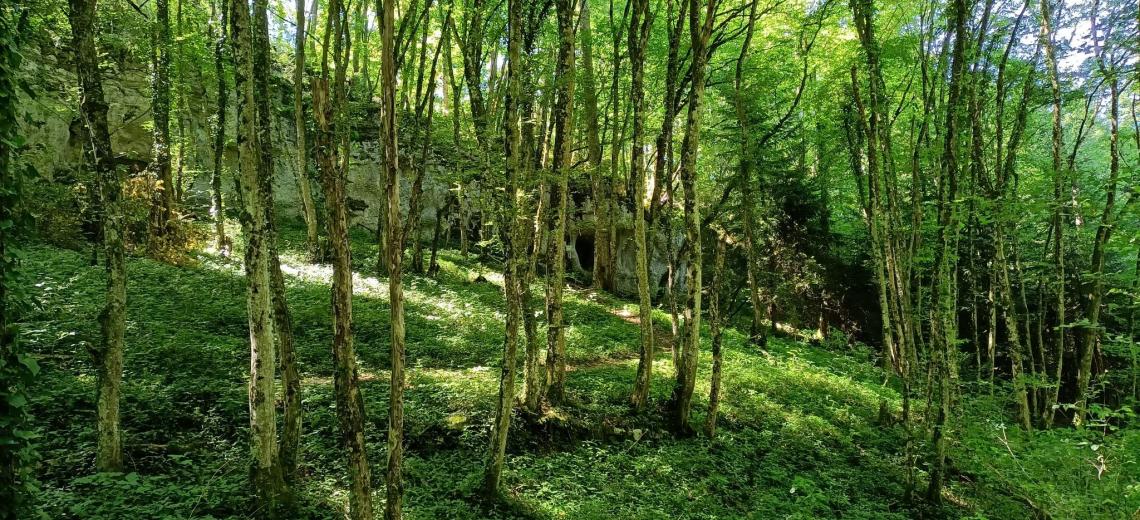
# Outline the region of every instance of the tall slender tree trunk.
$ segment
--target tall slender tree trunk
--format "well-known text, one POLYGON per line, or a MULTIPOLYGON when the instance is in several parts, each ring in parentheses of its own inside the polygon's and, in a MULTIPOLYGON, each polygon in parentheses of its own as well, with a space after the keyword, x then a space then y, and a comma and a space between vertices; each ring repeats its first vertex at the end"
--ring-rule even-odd
POLYGON ((522 169, 521 133, 518 108, 522 84, 522 0, 508 0, 508 84, 504 110, 504 146, 507 165, 505 191, 500 195, 498 228, 505 252, 503 284, 507 308, 498 397, 483 480, 483 494, 491 499, 498 496, 514 399, 515 362, 521 318, 521 291, 526 288, 519 281, 520 264, 526 255, 518 210, 519 178, 522 169))
POLYGON ((403 479, 403 454, 404 416, 403 399, 405 383, 404 365, 405 360, 404 300, 402 284, 403 233, 400 215, 400 172, 399 167, 396 104, 396 62, 394 36, 394 1, 385 1, 378 15, 381 25, 382 54, 381 109, 381 136, 383 155, 382 169, 386 180, 387 204, 387 262, 390 315, 390 371, 389 418, 387 442, 388 455, 387 466, 385 519, 396 520, 402 517, 403 479))
POLYGON ((718 236, 716 253, 714 263, 714 272, 708 295, 709 301, 709 321, 711 340, 712 362, 708 413, 705 425, 705 432, 711 438, 715 438, 722 374, 722 326, 723 314, 721 310, 721 293, 723 284, 726 243, 724 238, 718 236))
POLYGON ((297 163, 296 172, 306 232, 306 249, 312 261, 322 257, 319 240, 317 214, 308 173, 308 147, 303 98, 306 61, 305 51, 306 31, 305 0, 297 0, 295 6, 296 29, 294 38, 295 50, 294 54, 295 58, 293 76, 294 117, 296 156, 297 163))
MULTIPOLYGON (((1108 184, 1106 188, 1106 200, 1094 240, 1090 263, 1091 272, 1083 292, 1085 325, 1081 329, 1082 334, 1079 346, 1076 396, 1077 412, 1075 422, 1078 426, 1083 425, 1087 413, 1093 367, 1093 359, 1100 331, 1100 313, 1105 290, 1104 275, 1107 248, 1114 229, 1116 216, 1115 207, 1120 170, 1119 127, 1120 117, 1119 110, 1120 82, 1115 62, 1108 54, 1110 28, 1106 30, 1104 45, 1099 44, 1098 37, 1099 0, 1093 3, 1092 28, 1092 38, 1099 70, 1109 84, 1110 162, 1108 184)), ((1137 198, 1133 195, 1125 205, 1131 205, 1137 198)))
POLYGON ((707 0, 702 18, 700 0, 689 0, 688 23, 691 41, 692 67, 685 138, 682 145, 680 177, 684 195, 684 217, 688 252, 685 279, 687 294, 684 310, 684 338, 682 344, 681 358, 672 400, 674 426, 679 432, 686 433, 691 430, 689 421, 699 355, 702 290, 702 266, 703 260, 698 193, 696 186, 696 158, 698 149, 702 103, 706 77, 707 52, 719 0, 707 0))
POLYGON ((176 23, 177 27, 176 42, 176 52, 174 66, 179 84, 177 89, 178 99, 177 104, 178 130, 177 143, 178 147, 177 166, 177 174, 175 182, 175 188, 174 201, 179 204, 183 202, 185 164, 186 156, 185 152, 186 144, 185 132, 188 121, 186 114, 187 100, 185 90, 189 79, 185 76, 184 47, 183 0, 178 0, 176 11, 176 23))
POLYGON ((661 214, 650 220, 658 220, 665 239, 666 259, 666 275, 665 300, 669 310, 672 342, 672 362, 675 369, 680 365, 680 321, 675 288, 678 260, 673 239, 673 217, 676 200, 674 189, 674 156, 673 151, 674 121, 679 110, 677 99, 681 94, 678 87, 680 72, 680 44, 689 4, 686 0, 680 1, 680 11, 674 15, 674 0, 668 0, 666 3, 667 13, 668 46, 664 96, 662 126, 656 138, 655 171, 658 180, 656 186, 663 186, 667 203, 662 205, 661 214))
POLYGON ((420 215, 422 211, 423 185, 427 169, 427 157, 430 150, 431 138, 431 126, 433 117, 436 67, 442 47, 442 39, 437 45, 432 60, 427 82, 430 87, 424 96, 424 72, 427 67, 427 38, 429 25, 426 14, 432 3, 428 0, 425 6, 425 16, 421 34, 419 62, 415 93, 415 101, 414 128, 420 130, 421 148, 421 156, 414 168, 415 172, 409 204, 407 223, 402 232, 401 245, 410 243, 412 250, 410 272, 420 274, 424 273, 422 239, 420 231, 420 215), (424 121, 426 110, 426 124, 424 121))
MULTIPOLYGON (((176 193, 172 173, 170 147, 170 130, 169 126, 171 97, 170 62, 170 48, 172 44, 169 11, 169 0, 156 0, 155 9, 153 62, 152 87, 153 143, 151 168, 159 184, 152 201, 152 236, 161 240, 168 238, 176 193)), ((156 243, 150 246, 153 252, 160 245, 156 243)))
POLYGON ((238 138, 240 166, 239 189, 242 206, 240 217, 246 238, 245 271, 248 286, 247 303, 250 338, 250 378, 248 387, 250 416, 251 449, 253 460, 252 475, 259 502, 259 509, 267 516, 276 516, 286 492, 278 455, 274 384, 275 358, 268 231, 264 201, 259 191, 261 148, 257 114, 254 59, 254 38, 248 5, 242 0, 232 0, 230 4, 231 42, 235 66, 235 89, 238 95, 238 138))
POLYGON ((631 398, 632 407, 639 412, 645 407, 651 386, 652 367, 655 355, 654 348, 652 310, 648 274, 647 224, 646 220, 647 174, 644 162, 644 80, 645 50, 652 21, 649 14, 648 0, 634 0, 628 33, 628 52, 631 70, 631 87, 630 100, 633 110, 633 119, 631 148, 630 179, 634 186, 634 240, 636 248, 636 275, 638 291, 640 336, 641 342, 635 382, 631 398))
POLYGON ((579 10, 580 21, 578 30, 581 40, 582 66, 580 70, 581 95, 583 102, 587 157, 590 175, 594 224, 594 242, 592 284, 595 289, 613 291, 613 253, 609 248, 609 234, 607 208, 601 191, 606 187, 602 165, 602 149, 600 140, 598 99, 596 78, 593 59, 593 34, 588 0, 581 0, 579 10))
POLYGON ((364 439, 364 410, 353 342, 352 319, 352 283, 351 256, 347 227, 346 190, 346 170, 340 167, 337 143, 338 135, 345 132, 344 62, 337 60, 335 76, 330 77, 329 61, 330 39, 334 56, 341 57, 344 29, 341 0, 330 0, 325 35, 322 42, 321 75, 313 80, 311 89, 316 130, 315 154, 326 201, 328 235, 333 271, 332 296, 333 328, 334 393, 341 442, 346 453, 349 478, 349 518, 362 520, 373 518, 370 473, 364 439), (330 95, 330 79, 333 84, 330 95))
MULTIPOLYGON (((1018 420, 1023 429, 1028 432, 1032 431, 1031 412, 1023 374, 1025 370, 1024 356, 1025 352, 1022 342, 1013 297, 1013 291, 1009 275, 1009 263, 1007 258, 1004 234, 1004 226, 999 226, 994 235, 995 243, 995 264, 994 269, 998 271, 1001 287, 1000 291, 1002 311, 1005 321, 1011 359, 1011 372, 1010 376, 1014 387, 1014 395, 1018 405, 1018 420)), ((990 323, 991 333, 996 326, 996 323, 990 323)), ((993 365, 993 355, 991 347, 990 362, 993 365)), ((991 365, 991 377, 994 369, 991 365)))
POLYGON ((1052 223, 1053 232, 1054 296, 1053 304, 1057 325, 1052 334, 1052 351, 1054 374, 1052 388, 1047 390, 1042 409, 1042 421, 1045 428, 1051 427, 1055 416, 1054 406, 1057 402, 1062 381, 1065 346, 1065 326, 1066 319, 1064 241, 1066 218, 1064 186, 1064 173, 1061 160, 1062 136, 1062 101, 1052 25, 1054 21, 1051 0, 1041 0, 1040 5, 1041 28, 1040 33, 1041 44, 1045 50, 1045 62, 1051 94, 1052 108, 1052 160, 1051 165, 1054 193, 1052 223))
POLYGON ((932 295, 935 300, 932 310, 932 338, 936 350, 935 367, 937 372, 938 404, 932 439, 933 450, 927 499, 940 504, 943 484, 947 472, 946 463, 948 451, 953 398, 957 382, 957 341, 955 284, 956 260, 955 256, 957 216, 956 206, 959 166, 958 162, 959 122, 962 116, 962 88, 966 41, 966 18, 970 15, 963 0, 955 0, 951 6, 950 30, 954 35, 954 41, 946 115, 941 181, 939 185, 939 241, 932 280, 932 295))
POLYGON ((762 275, 759 270, 754 218, 754 201, 752 188, 751 133, 748 122, 743 89, 744 63, 747 58, 755 26, 758 2, 753 0, 750 4, 745 34, 740 53, 736 60, 734 82, 734 106, 740 133, 739 172, 743 207, 741 207, 747 277, 752 313, 751 336, 753 342, 761 346, 765 346, 767 337, 762 326, 762 302, 759 288, 762 275))
POLYGON ((126 317, 126 270, 123 238, 122 185, 124 181, 123 173, 114 167, 107 117, 108 109, 102 88, 98 50, 95 44, 96 0, 70 0, 68 15, 72 31, 81 101, 80 114, 84 121, 87 141, 84 145, 85 161, 93 168, 98 186, 101 211, 100 223, 106 262, 107 285, 104 305, 99 317, 101 336, 99 345, 91 348, 96 367, 97 383, 97 433, 96 468, 100 471, 119 471, 123 469, 120 399, 126 317))
POLYGON ((615 290, 616 260, 618 254, 617 235, 617 222, 619 214, 616 187, 619 176, 619 160, 624 139, 625 121, 621 114, 623 105, 619 90, 622 55, 621 50, 621 29, 632 6, 632 2, 625 2, 625 11, 620 21, 614 17, 614 1, 609 1, 609 17, 612 28, 612 70, 610 88, 610 102, 612 109, 608 124, 610 146, 609 151, 609 174, 599 172, 595 179, 593 194, 595 204, 600 211, 600 221, 595 220, 595 269, 597 264, 597 241, 604 241, 602 254, 607 257, 602 259, 607 266, 603 267, 602 279, 603 289, 615 290))
POLYGON ((566 362, 565 328, 562 304, 565 270, 567 215, 570 170, 572 166, 572 144, 574 119, 575 69, 575 53, 574 0, 556 0, 557 17, 559 34, 558 60, 556 74, 556 97, 554 109, 554 152, 552 166, 556 179, 552 201, 556 206, 552 231, 549 240, 546 304, 548 329, 547 333, 548 369, 551 373, 549 394, 552 401, 562 402, 565 392, 566 362))
POLYGON ((544 353, 538 338, 538 320, 533 309, 533 299, 530 289, 533 280, 537 273, 538 259, 541 255, 546 260, 548 268, 545 289, 549 294, 550 272, 550 263, 549 251, 543 250, 544 238, 553 234, 553 230, 546 229, 555 222, 548 214, 551 201, 549 182, 545 179, 540 181, 535 205, 533 221, 525 228, 533 234, 525 238, 528 248, 525 268, 519 274, 521 286, 521 299, 525 342, 524 363, 524 408, 535 415, 541 411, 541 405, 554 374, 554 367, 547 361, 553 361, 551 352, 544 353))
MULTIPOLYGON (((211 24, 211 30, 216 32, 214 55, 215 73, 217 77, 217 92, 218 104, 214 142, 214 161, 211 179, 211 214, 214 219, 216 247, 221 254, 228 255, 231 246, 225 230, 225 217, 222 186, 222 178, 224 169, 224 151, 226 139, 226 124, 228 108, 228 87, 225 66, 225 48, 227 44, 228 7, 221 5, 220 25, 211 24)), ((217 0, 211 5, 225 2, 217 0)))
POLYGON ((270 269, 270 285, 277 355, 280 365, 283 390, 284 415, 280 443, 280 459, 284 478, 290 481, 295 477, 299 456, 301 429, 300 377, 296 365, 296 355, 291 315, 288 305, 277 245, 276 213, 274 205, 273 185, 274 171, 273 165, 272 120, 269 103, 271 98, 268 85, 269 56, 268 11, 267 0, 254 0, 253 5, 253 52, 254 82, 256 91, 260 158, 258 165, 258 191, 265 214, 266 248, 270 269))

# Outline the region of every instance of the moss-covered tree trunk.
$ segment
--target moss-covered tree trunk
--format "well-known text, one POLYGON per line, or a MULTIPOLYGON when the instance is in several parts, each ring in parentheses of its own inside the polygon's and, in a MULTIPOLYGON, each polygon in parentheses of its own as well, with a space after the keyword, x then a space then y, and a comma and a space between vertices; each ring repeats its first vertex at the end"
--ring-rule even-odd
MULTIPOLYGON (((1100 331, 1100 314, 1105 291, 1104 275, 1107 249, 1115 227, 1117 215, 1115 208, 1120 169, 1119 121, 1119 101, 1121 89, 1115 46, 1111 39, 1112 27, 1098 27, 1099 2, 1094 2, 1092 17, 1092 39, 1099 71, 1109 86, 1109 106, 1110 144, 1109 177, 1106 189, 1105 202, 1094 240, 1090 263, 1091 272, 1083 290, 1085 324, 1082 328, 1078 354, 1078 366, 1076 395, 1077 411, 1076 424, 1082 425, 1088 410, 1088 404, 1093 367, 1093 359, 1100 331), (1104 42, 1100 41, 1098 33, 1103 29, 1104 42)), ((1133 195, 1126 200, 1125 207, 1131 206, 1139 197, 1133 195)))
POLYGON ((119 471, 123 468, 122 445, 119 404, 120 400, 126 318, 126 272, 123 237, 122 194, 123 175, 114 165, 107 117, 108 109, 104 96, 99 65, 99 54, 95 44, 96 0, 70 0, 68 16, 71 26, 81 100, 80 113, 86 128, 84 156, 95 172, 101 210, 100 224, 106 261, 107 284, 105 301, 99 317, 101 333, 99 344, 90 349, 97 369, 97 429, 96 468, 101 471, 119 471))
MULTIPOLYGON (((210 182, 211 190, 211 214, 214 220, 216 247, 221 254, 229 254, 230 242, 226 235, 222 182, 224 170, 224 151, 226 139, 226 124, 228 108, 228 87, 225 64, 225 49, 227 42, 228 9, 223 5, 220 9, 220 24, 210 23, 211 32, 215 32, 214 62, 215 74, 217 78, 217 113, 214 140, 213 159, 214 163, 210 182)), ((217 5, 221 0, 217 0, 211 5, 217 5)))
POLYGON ((609 140, 608 172, 599 172, 596 178, 596 185, 593 190, 594 203, 600 212, 600 221, 595 220, 595 266, 597 265, 598 241, 604 241, 601 252, 606 258, 599 259, 608 266, 603 268, 602 279, 603 289, 614 290, 618 249, 617 244, 617 223, 620 213, 617 201, 617 179, 619 179, 619 160, 625 136, 625 127, 627 120, 622 111, 626 104, 619 92, 622 63, 621 43, 622 27, 625 23, 632 2, 625 2, 625 12, 620 20, 614 17, 613 1, 608 12, 612 33, 611 69, 610 88, 610 102, 612 109, 607 119, 609 140))
POLYGON ((388 276, 390 317, 390 381, 388 431, 387 438, 386 506, 384 515, 387 520, 402 519, 404 410, 403 403, 405 380, 404 368, 405 356, 404 301, 402 282, 403 235, 400 206, 400 176, 398 147, 396 101, 396 55, 394 27, 394 1, 383 2, 383 9, 377 14, 381 25, 382 52, 381 61, 381 147, 383 151, 382 170, 387 196, 387 220, 385 228, 388 246, 386 251, 388 276))
POLYGON ((581 49, 582 63, 579 80, 584 117, 587 158, 589 166, 594 224, 594 248, 592 282, 594 288, 600 290, 612 290, 613 272, 613 256, 609 248, 609 239, 608 216, 601 192, 605 186, 602 167, 602 148, 600 140, 599 110, 596 78, 593 59, 593 34, 588 0, 582 0, 580 4, 578 30, 581 40, 581 49))
POLYGON ((274 516, 280 507, 285 491, 278 454, 274 383, 275 357, 270 267, 268 239, 269 230, 265 221, 266 212, 259 189, 261 150, 256 101, 255 72, 253 54, 253 35, 248 4, 241 0, 230 1, 231 43, 235 67, 235 89, 237 93, 238 117, 237 137, 239 149, 240 173, 238 181, 242 208, 240 218, 246 240, 244 264, 247 281, 247 307, 250 336, 250 373, 248 389, 252 462, 252 475, 260 510, 267 516, 274 516))
POLYGON ((555 81, 554 130, 554 146, 552 166, 555 176, 551 201, 554 206, 553 223, 548 242, 546 298, 548 370, 550 374, 549 397, 554 402, 561 402, 565 396, 566 354, 565 328, 562 302, 565 272, 565 258, 569 180, 572 163, 572 146, 574 115, 575 73, 575 53, 574 0, 556 0, 559 39, 558 58, 555 81))
POLYGON ((651 23, 648 0, 633 0, 632 12, 628 30, 627 47, 631 71, 630 103, 633 111, 630 162, 630 179, 634 187, 634 241, 636 249, 636 276, 638 292, 640 336, 639 360, 631 400, 634 409, 640 411, 646 404, 650 390, 654 355, 653 325, 648 272, 647 225, 646 221, 647 173, 644 164, 644 129, 645 123, 644 82, 645 52, 651 23))
POLYGON ((305 69, 306 65, 305 44, 306 37, 305 0, 297 0, 295 7, 296 27, 294 41, 294 58, 293 85, 296 167, 296 174, 306 232, 306 249, 311 259, 315 260, 322 257, 319 240, 317 214, 308 173, 308 148, 303 98, 305 69))
POLYGON ((723 332, 722 328, 724 316, 721 309, 721 291, 723 290, 726 243, 724 237, 718 237, 714 265, 713 277, 708 294, 709 303, 708 307, 711 342, 712 364, 708 412, 705 425, 705 432, 711 438, 715 437, 722 376, 722 346, 723 332))
POLYGON ((149 245, 153 251, 161 247, 161 242, 170 236, 176 192, 173 180, 170 146, 170 116, 171 106, 170 51, 172 44, 169 9, 169 0, 156 0, 155 9, 152 83, 152 96, 151 109, 153 117, 153 127, 152 162, 150 166, 158 184, 153 195, 151 222, 151 236, 158 240, 149 245))
POLYGON ((1052 302, 1057 326, 1053 328, 1051 352, 1054 370, 1051 390, 1047 389, 1042 408, 1042 421, 1045 428, 1051 427, 1055 416, 1053 405, 1057 403, 1062 381, 1066 331, 1064 327, 1066 311, 1065 284, 1064 241, 1066 219, 1065 178, 1061 160, 1062 136, 1062 99, 1055 47, 1053 41, 1053 14, 1050 0, 1040 0, 1040 42, 1045 51, 1045 64, 1050 87, 1052 108, 1051 129, 1051 169, 1054 192, 1051 226, 1053 233, 1053 289, 1054 297, 1052 302))
POLYGON ((745 108, 745 95, 743 90, 744 72, 744 63, 748 56, 756 21, 758 1, 751 1, 749 9, 749 14, 743 41, 735 65, 733 100, 740 134, 740 147, 738 161, 742 199, 741 218, 743 228, 746 268, 752 314, 751 340, 762 347, 766 345, 767 336, 762 326, 763 314, 760 287, 762 275, 759 270, 754 217, 755 199, 753 198, 751 148, 752 134, 748 120, 749 116, 745 108))
POLYGON ((699 355, 702 293, 702 267, 703 261, 701 220, 698 193, 696 185, 697 172, 696 167, 700 132, 702 101, 705 88, 708 47, 716 16, 719 0, 707 0, 702 17, 700 0, 689 0, 688 24, 692 51, 691 84, 689 95, 685 137, 682 144, 680 176, 684 196, 683 201, 686 240, 688 245, 685 278, 687 294, 684 310, 684 336, 672 401, 674 427, 681 433, 691 432, 690 420, 691 402, 694 389, 699 355))
POLYGON ((967 34, 966 21, 969 14, 964 0, 954 0, 950 8, 949 30, 954 34, 944 132, 941 177, 938 187, 938 242, 933 272, 931 293, 934 300, 931 317, 931 335, 935 353, 934 369, 936 373, 937 399, 933 428, 929 486, 926 499, 937 504, 941 501, 943 483, 947 475, 947 460, 950 437, 950 425, 954 395, 957 390, 957 373, 956 278, 956 265, 957 221, 959 121, 963 120, 962 87, 967 34))
POLYGON ((283 475, 288 481, 295 477, 299 456, 302 417, 299 372, 296 365, 296 355, 291 313, 288 306, 283 275, 278 252, 275 201, 273 192, 274 160, 270 103, 271 97, 268 84, 270 65, 269 56, 268 9, 267 0, 254 0, 253 5, 253 50, 254 80, 256 92, 260 159, 258 163, 258 192, 265 215, 266 239, 265 243, 270 269, 270 284, 277 358, 280 365, 283 390, 283 419, 280 443, 280 455, 283 475))
POLYGON ((504 106, 504 146, 507 165, 505 188, 500 196, 498 226, 505 253, 503 283, 507 308, 500 374, 499 391, 482 485, 483 494, 491 499, 498 496, 514 399, 515 366, 521 318, 521 291, 525 289, 519 281, 520 264, 525 259, 522 226, 518 212, 519 176, 521 169, 521 132, 518 107, 522 84, 522 0, 508 0, 508 86, 504 106))

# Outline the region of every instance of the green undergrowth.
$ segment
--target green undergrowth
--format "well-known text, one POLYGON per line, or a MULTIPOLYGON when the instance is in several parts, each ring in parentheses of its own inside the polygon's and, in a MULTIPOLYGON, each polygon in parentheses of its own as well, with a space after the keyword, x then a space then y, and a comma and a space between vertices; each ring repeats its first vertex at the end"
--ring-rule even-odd
MULTIPOLYGON (((505 500, 490 505, 475 498, 496 397, 504 308, 496 269, 450 250, 442 252, 438 277, 407 277, 406 516, 413 519, 442 518, 1026 518, 1037 508, 1061 517, 1124 518, 1137 508, 1136 461, 1140 441, 1134 430, 1101 435, 1063 430, 1023 440, 1010 428, 978 417, 1002 417, 1004 402, 965 399, 951 460, 961 475, 952 482, 950 504, 941 509, 913 508, 904 504, 904 429, 879 423, 881 404, 897 414, 902 403, 866 348, 828 349, 777 337, 762 351, 733 328, 725 336, 724 390, 717 438, 672 436, 663 419, 673 377, 669 351, 658 352, 649 410, 634 416, 627 405, 639 342, 635 306, 612 296, 578 288, 567 290, 568 402, 540 417, 515 416, 504 479, 505 500), (1095 469, 1098 455, 1106 469, 1095 469)), ((226 259, 207 251, 196 253, 189 266, 176 267, 137 257, 129 261, 128 325, 122 411, 128 474, 94 474, 94 372, 85 347, 98 339, 97 320, 104 286, 102 268, 90 265, 89 254, 40 245, 29 248, 25 266, 37 304, 23 319, 22 333, 44 370, 33 394, 42 460, 36 470, 41 481, 40 506, 49 518, 248 518, 254 513, 248 484, 247 329, 239 255, 226 259)), ((297 485, 296 518, 341 518, 346 504, 344 458, 338 445, 332 386, 329 266, 303 260, 303 232, 288 224, 282 232, 282 253, 303 381, 304 423, 302 481, 297 485)), ((353 236, 355 278, 354 331, 367 418, 366 435, 376 490, 382 490, 388 391, 388 310, 385 280, 374 276, 375 247, 363 232, 353 236)), ((694 424, 705 421, 710 364, 705 341, 694 406, 694 424)), ((667 347, 667 316, 659 314, 654 322, 667 347)), ((540 284, 533 286, 536 312, 542 308, 540 284)))

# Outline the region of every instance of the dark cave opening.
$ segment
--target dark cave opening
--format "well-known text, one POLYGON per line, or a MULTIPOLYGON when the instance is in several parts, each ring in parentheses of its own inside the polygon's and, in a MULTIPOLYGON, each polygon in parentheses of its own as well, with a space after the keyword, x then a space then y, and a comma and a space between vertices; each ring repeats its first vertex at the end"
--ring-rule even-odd
POLYGON ((580 264, 585 271, 592 271, 594 266, 594 257, 595 243, 593 235, 578 235, 575 240, 575 249, 579 259, 580 264))

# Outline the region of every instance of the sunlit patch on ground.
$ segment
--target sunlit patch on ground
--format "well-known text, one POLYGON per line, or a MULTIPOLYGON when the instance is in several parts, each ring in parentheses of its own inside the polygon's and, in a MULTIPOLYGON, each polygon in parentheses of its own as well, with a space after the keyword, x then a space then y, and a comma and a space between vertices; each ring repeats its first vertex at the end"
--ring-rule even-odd
MULTIPOLYGON (((633 416, 628 404, 640 346, 637 304, 590 290, 568 289, 565 298, 568 371, 568 402, 545 411, 549 431, 531 430, 517 414, 503 482, 518 505, 488 510, 474 498, 498 391, 503 325, 502 277, 493 266, 482 267, 452 251, 443 251, 439 278, 405 277, 408 318, 406 517, 411 518, 827 518, 908 518, 911 513, 886 497, 901 497, 903 431, 875 423, 881 401, 898 414, 901 399, 864 351, 831 352, 782 337, 772 337, 765 351, 747 343, 746 333, 729 328, 724 337, 724 382, 717 439, 673 437, 667 429, 668 402, 675 385, 668 312, 654 309, 656 345, 649 411, 633 416)), ((102 301, 102 271, 80 253, 39 246, 30 249, 27 268, 39 274, 32 289, 40 301, 25 317, 22 332, 44 368, 33 405, 41 428, 43 501, 50 518, 249 517, 247 478, 248 453, 248 338, 240 234, 228 259, 208 249, 198 254, 196 266, 178 268, 144 259, 131 258, 123 414, 128 464, 137 477, 91 477, 94 374, 84 345, 97 339, 96 317, 102 301)), ((283 251, 283 268, 294 318, 305 411, 301 496, 305 518, 343 518, 348 487, 336 421, 330 348, 329 265, 308 263, 296 247, 283 251)), ((370 244, 358 237, 354 244, 354 329, 366 423, 366 441, 374 476, 384 474, 388 391, 388 284, 368 269, 370 244)), ((1020 464, 1042 474, 1058 457, 1017 438, 1008 439, 1013 464, 994 427, 962 423, 961 463, 990 464, 1013 476, 1020 464)), ((1090 486, 1117 485, 1129 469, 1130 442, 1122 447, 1065 444, 1065 456, 1084 463, 1106 455, 1107 472, 1098 480, 1092 465, 1066 469, 1070 482, 1090 486)), ((707 329, 704 333, 693 411, 694 425, 705 423, 711 361, 707 329)), ((541 281, 531 287, 539 320, 537 343, 545 350, 541 281)), ((983 503, 993 511, 1019 511, 1016 499, 983 503)), ((301 244, 300 229, 286 226, 283 244, 301 244)), ((1061 505, 1079 498, 1060 487, 1051 499, 1061 505)), ((965 498, 977 484, 955 484, 950 492, 965 498)), ((377 507, 382 506, 381 479, 375 478, 377 507)), ((518 383, 521 390, 523 349, 520 345, 518 383)), ((1130 500, 1125 484, 1120 484, 1122 501, 1130 500)))

